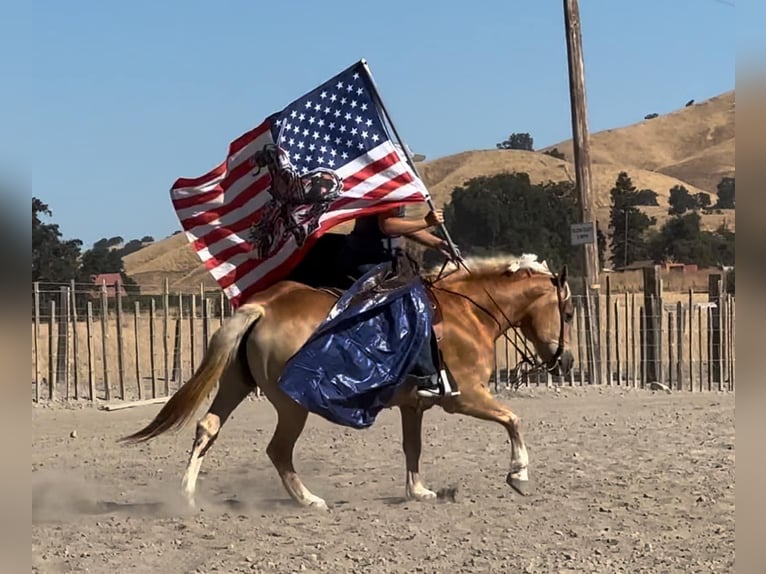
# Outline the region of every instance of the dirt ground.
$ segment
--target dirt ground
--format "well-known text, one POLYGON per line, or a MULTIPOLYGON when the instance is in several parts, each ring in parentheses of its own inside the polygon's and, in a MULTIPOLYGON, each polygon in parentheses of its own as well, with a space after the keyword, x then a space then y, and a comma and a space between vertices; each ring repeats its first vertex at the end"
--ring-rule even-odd
POLYGON ((292 504, 264 452, 276 419, 270 405, 263 400, 245 401, 230 419, 205 462, 199 485, 200 510, 189 512, 179 500, 178 487, 193 433, 192 427, 141 446, 118 446, 114 440, 143 426, 160 406, 106 412, 84 407, 44 406, 33 407, 32 483, 33 495, 32 563, 34 572, 160 572, 164 574, 194 572, 599 572, 734 572, 735 451, 734 394, 667 394, 626 388, 525 389, 502 397, 521 417, 530 454, 531 495, 522 498, 505 484, 510 448, 501 426, 432 410, 425 415, 423 469, 428 486, 444 495, 431 504, 404 501, 404 464, 397 411, 384 411, 371 429, 362 432, 335 426, 313 415, 297 447, 296 465, 309 489, 328 500, 330 512, 306 511, 292 504))

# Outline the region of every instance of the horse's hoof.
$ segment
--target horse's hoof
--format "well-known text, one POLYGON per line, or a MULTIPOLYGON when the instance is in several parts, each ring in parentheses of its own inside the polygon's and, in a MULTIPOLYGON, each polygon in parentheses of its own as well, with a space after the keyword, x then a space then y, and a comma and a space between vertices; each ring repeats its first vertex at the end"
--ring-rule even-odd
POLYGON ((529 480, 521 480, 512 476, 511 474, 508 474, 506 480, 507 484, 514 490, 518 493, 523 496, 529 495, 530 491, 529 480))
POLYGON ((416 488, 406 491, 406 497, 408 500, 421 501, 426 501, 435 500, 437 497, 437 493, 430 490, 424 487, 416 488))
POLYGON ((327 504, 323 499, 318 498, 311 501, 308 505, 310 508, 326 512, 329 512, 329 508, 327 504))

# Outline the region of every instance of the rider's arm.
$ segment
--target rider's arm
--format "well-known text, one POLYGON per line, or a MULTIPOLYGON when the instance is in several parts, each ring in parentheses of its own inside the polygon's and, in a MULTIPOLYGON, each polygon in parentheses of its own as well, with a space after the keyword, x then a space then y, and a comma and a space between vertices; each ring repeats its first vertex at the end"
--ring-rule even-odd
POLYGON ((378 215, 378 223, 381 231, 385 234, 390 236, 401 235, 408 235, 423 231, 438 224, 443 222, 442 210, 432 211, 422 218, 410 218, 400 217, 396 215, 396 210, 392 210, 378 215))
POLYGON ((449 246, 446 240, 442 239, 426 230, 422 230, 406 234, 404 236, 421 244, 432 249, 444 251, 446 254, 449 250, 449 246))

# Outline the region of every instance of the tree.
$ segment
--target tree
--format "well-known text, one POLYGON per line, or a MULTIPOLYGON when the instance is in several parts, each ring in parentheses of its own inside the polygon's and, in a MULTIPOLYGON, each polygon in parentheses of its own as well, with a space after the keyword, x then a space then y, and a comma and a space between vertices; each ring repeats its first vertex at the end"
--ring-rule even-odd
MULTIPOLYGON (((649 258, 649 249, 645 242, 645 232, 656 223, 656 219, 648 216, 635 207, 640 204, 642 197, 637 190, 626 172, 620 172, 614 186, 610 192, 611 203, 609 227, 612 231, 610 246, 612 263, 614 267, 626 266, 635 261, 649 258)), ((648 194, 643 194, 645 199, 648 194)))
POLYGON ((702 267, 708 267, 728 265, 734 265, 734 234, 723 226, 713 233, 701 230, 701 216, 696 212, 690 212, 668 219, 657 234, 651 240, 651 249, 652 259, 659 264, 665 261, 689 264, 696 264, 702 267))
POLYGON ((80 271, 81 280, 89 282, 91 277, 102 273, 119 273, 123 271, 123 264, 121 255, 119 251, 105 248, 94 248, 83 253, 80 271))
POLYGON ((32 203, 32 281, 61 282, 66 282, 74 279, 77 273, 82 242, 78 239, 62 240, 62 235, 57 224, 49 223, 44 223, 43 218, 52 216, 52 212, 47 204, 33 196, 32 203))
POLYGON ((694 198, 698 208, 703 209, 708 209, 711 205, 711 199, 709 194, 703 192, 699 192, 694 195, 694 198))
POLYGON ((141 238, 141 243, 151 243, 155 241, 154 237, 149 235, 148 235, 141 238))
POLYGON ((597 222, 596 226, 597 238, 597 248, 599 263, 599 267, 603 269, 606 267, 606 260, 607 238, 600 228, 597 222))
POLYGON ((677 185, 670 189, 669 202, 669 208, 668 213, 671 215, 679 215, 684 213, 688 210, 694 210, 698 205, 697 199, 689 193, 689 191, 682 185, 677 185))
POLYGON ((717 187, 718 198, 714 207, 721 209, 735 209, 735 178, 731 177, 722 178, 717 187))
POLYGON ((559 151, 557 148, 552 148, 554 149, 544 151, 543 153, 545 154, 561 160, 566 160, 566 157, 564 153, 559 151))
POLYGON ((533 137, 528 133, 512 133, 507 140, 495 145, 499 149, 503 149, 522 150, 533 151, 533 137))
POLYGON ((650 189, 642 189, 637 192, 636 205, 647 206, 658 206, 657 193, 650 189))
POLYGON ((578 219, 573 185, 569 182, 532 184, 527 173, 504 173, 489 177, 478 177, 453 190, 450 201, 445 205, 445 220, 454 239, 464 253, 479 255, 494 253, 520 254, 524 252, 535 253, 554 267, 567 262, 574 273, 581 272, 574 248, 570 243, 569 225, 578 219))

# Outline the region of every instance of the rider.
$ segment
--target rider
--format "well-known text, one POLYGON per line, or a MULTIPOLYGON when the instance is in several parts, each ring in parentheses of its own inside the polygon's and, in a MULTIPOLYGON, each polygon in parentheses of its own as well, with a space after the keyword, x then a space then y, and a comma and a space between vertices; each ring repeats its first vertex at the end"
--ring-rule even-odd
MULTIPOLYGON (((348 236, 344 247, 339 254, 341 263, 345 268, 346 274, 356 280, 378 264, 388 262, 395 266, 397 257, 402 251, 402 236, 413 240, 427 247, 439 250, 449 257, 452 256, 448 242, 431 233, 428 229, 441 224, 444 220, 442 210, 432 210, 423 217, 406 218, 404 207, 399 207, 376 215, 364 216, 357 218, 353 229, 348 236)), ((417 380, 417 394, 422 397, 440 397, 447 393, 454 396, 460 393, 452 390, 445 371, 438 368, 434 359, 434 351, 438 352, 434 334, 432 329, 429 339, 425 341, 418 355, 415 366, 409 374, 417 380)))

